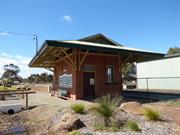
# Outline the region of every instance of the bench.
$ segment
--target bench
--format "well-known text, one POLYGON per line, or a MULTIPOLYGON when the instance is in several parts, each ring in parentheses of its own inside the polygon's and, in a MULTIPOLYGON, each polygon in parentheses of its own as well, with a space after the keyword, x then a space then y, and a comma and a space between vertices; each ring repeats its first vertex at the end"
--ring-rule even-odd
POLYGON ((18 91, 14 92, 10 92, 10 93, 5 91, 4 92, 0 92, 0 96, 5 97, 5 95, 19 94, 25 95, 24 94, 26 95, 26 109, 28 109, 28 94, 33 94, 37 93, 33 91, 29 91, 17 92, 18 91))

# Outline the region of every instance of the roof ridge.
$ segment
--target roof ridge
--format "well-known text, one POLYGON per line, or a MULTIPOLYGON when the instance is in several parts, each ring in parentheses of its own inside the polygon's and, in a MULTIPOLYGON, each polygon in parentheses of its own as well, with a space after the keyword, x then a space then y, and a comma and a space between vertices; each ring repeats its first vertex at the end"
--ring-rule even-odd
POLYGON ((110 38, 108 38, 105 34, 99 33, 97 34, 96 34, 86 37, 79 39, 78 40, 80 41, 89 39, 100 36, 105 39, 112 43, 114 44, 112 45, 122 46, 124 46, 115 41, 110 38))

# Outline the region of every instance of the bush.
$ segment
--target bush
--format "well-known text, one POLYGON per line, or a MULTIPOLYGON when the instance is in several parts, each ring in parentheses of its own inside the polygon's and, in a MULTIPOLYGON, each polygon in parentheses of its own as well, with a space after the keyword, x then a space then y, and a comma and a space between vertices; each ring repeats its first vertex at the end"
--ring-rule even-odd
POLYGON ((149 120, 156 121, 160 119, 160 113, 159 112, 154 110, 150 108, 145 108, 145 113, 144 114, 149 120))
POLYGON ((112 132, 116 132, 120 130, 120 129, 117 124, 111 124, 111 126, 106 126, 102 123, 103 124, 99 123, 97 123, 92 126, 96 129, 94 130, 103 131, 112 132))
POLYGON ((80 132, 75 130, 75 131, 70 132, 69 135, 81 135, 81 133, 80 132))
POLYGON ((127 121, 125 125, 126 128, 132 131, 140 131, 140 129, 137 123, 133 121, 127 121))
POLYGON ((123 98, 121 97, 114 97, 114 98, 109 95, 105 96, 104 96, 97 99, 97 101, 99 104, 99 106, 95 109, 98 114, 102 117, 104 118, 104 123, 106 127, 111 126, 110 123, 112 123, 111 120, 111 118, 114 118, 115 112, 116 107, 118 106, 120 102, 123 98))
POLYGON ((71 106, 72 110, 76 112, 77 113, 83 114, 85 109, 85 108, 84 104, 80 103, 75 103, 77 104, 74 104, 71 106))
POLYGON ((75 130, 71 132, 70 131, 69 135, 93 135, 90 133, 80 133, 80 131, 75 130))
POLYGON ((81 135, 92 135, 94 134, 88 133, 84 133, 81 135))

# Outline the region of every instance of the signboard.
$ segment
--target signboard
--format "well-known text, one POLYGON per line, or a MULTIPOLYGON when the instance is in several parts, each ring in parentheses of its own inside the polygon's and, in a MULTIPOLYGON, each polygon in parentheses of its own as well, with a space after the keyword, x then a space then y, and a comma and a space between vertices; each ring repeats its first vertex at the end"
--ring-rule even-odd
POLYGON ((60 88, 72 88, 72 74, 64 74, 60 76, 59 77, 59 84, 60 88))
POLYGON ((95 85, 95 79, 94 78, 90 78, 90 85, 95 85))

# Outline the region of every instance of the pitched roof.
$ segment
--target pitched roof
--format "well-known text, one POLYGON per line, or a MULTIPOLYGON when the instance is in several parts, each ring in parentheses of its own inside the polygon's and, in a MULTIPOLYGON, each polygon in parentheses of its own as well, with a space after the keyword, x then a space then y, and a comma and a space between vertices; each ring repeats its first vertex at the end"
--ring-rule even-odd
POLYGON ((61 41, 55 40, 47 40, 47 43, 51 46, 68 47, 75 48, 86 49, 90 49, 95 50, 100 49, 101 51, 105 50, 103 51, 114 52, 119 52, 119 50, 129 51, 133 51, 137 53, 137 52, 142 53, 147 53, 158 54, 162 54, 160 53, 159 53, 151 51, 140 49, 133 48, 122 46, 115 46, 108 44, 95 43, 83 41, 71 40, 59 40, 61 41), (64 45, 62 44, 66 44, 66 46, 64 45))
MULTIPOLYGON (((109 38, 103 34, 101 33, 99 33, 97 34, 83 38, 79 39, 79 41, 82 41, 93 42, 93 40, 96 39, 101 38, 105 40, 106 42, 107 40, 107 44, 118 46, 124 46, 120 44, 109 38)), ((96 43, 100 43, 102 42, 97 42, 96 40, 96 42, 94 41, 96 43)), ((102 43, 102 44, 103 44, 104 43, 102 43)))
POLYGON ((38 52, 34 57, 29 64, 29 66, 34 67, 40 67, 46 65, 50 67, 51 65, 52 67, 52 63, 57 60, 57 55, 59 56, 58 58, 63 57, 62 51, 61 50, 62 48, 66 48, 67 50, 71 48, 77 48, 82 50, 99 51, 105 53, 112 53, 114 54, 124 56, 122 57, 126 58, 131 55, 132 56, 136 59, 137 59, 140 57, 147 57, 144 59, 156 59, 164 56, 164 54, 159 53, 150 51, 132 48, 116 45, 96 43, 89 42, 85 41, 69 40, 64 41, 54 40, 46 40, 38 52))

